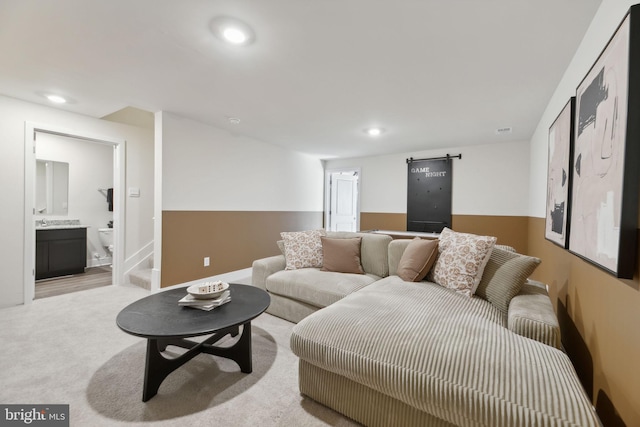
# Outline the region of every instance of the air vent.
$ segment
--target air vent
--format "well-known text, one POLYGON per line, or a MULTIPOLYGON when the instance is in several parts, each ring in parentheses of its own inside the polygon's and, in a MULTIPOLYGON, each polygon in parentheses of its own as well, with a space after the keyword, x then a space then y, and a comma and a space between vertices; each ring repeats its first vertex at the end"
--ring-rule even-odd
POLYGON ((501 128, 497 128, 495 131, 496 134, 499 135, 511 134, 512 132, 512 128, 510 127, 503 127, 501 128))

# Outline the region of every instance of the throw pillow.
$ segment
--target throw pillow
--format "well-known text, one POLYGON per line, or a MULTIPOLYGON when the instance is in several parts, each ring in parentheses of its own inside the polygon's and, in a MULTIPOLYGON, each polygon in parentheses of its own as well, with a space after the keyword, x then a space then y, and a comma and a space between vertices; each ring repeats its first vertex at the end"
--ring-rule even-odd
POLYGON ((484 269, 487 263, 497 239, 491 236, 481 236, 465 233, 460 233, 444 228, 440 235, 439 248, 439 255, 431 272, 430 280, 444 287, 449 288, 470 297, 474 294, 482 277, 484 269))
POLYGON ((422 281, 426 276, 435 262, 438 254, 438 240, 424 240, 419 238, 415 238, 408 244, 399 261, 396 273, 399 277, 406 281, 417 282, 422 281))
POLYGON ((495 246, 484 270, 483 276, 477 289, 476 295, 490 302, 496 307, 506 316, 508 313, 509 304, 512 298, 520 292, 527 279, 542 261, 538 258, 523 255, 496 247, 495 246))
POLYGON ((324 230, 308 230, 310 231, 290 232, 282 232, 281 236, 284 242, 286 265, 286 270, 291 270, 314 267, 318 268, 322 267, 322 244, 320 238, 325 235, 324 230))
POLYGON ((322 271, 327 271, 344 273, 365 274, 361 264, 361 238, 333 238, 321 237, 323 262, 322 271))

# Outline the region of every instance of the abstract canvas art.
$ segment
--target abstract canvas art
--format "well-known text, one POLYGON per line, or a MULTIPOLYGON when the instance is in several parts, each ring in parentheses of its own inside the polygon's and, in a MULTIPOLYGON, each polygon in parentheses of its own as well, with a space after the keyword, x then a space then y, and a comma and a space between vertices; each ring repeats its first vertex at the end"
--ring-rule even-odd
POLYGON ((629 79, 638 79, 638 53, 640 37, 638 25, 638 7, 633 7, 584 79, 577 88, 575 115, 575 134, 573 160, 572 196, 570 222, 569 251, 621 278, 632 278, 635 270, 638 202, 638 173, 639 135, 633 124, 627 123, 630 116, 638 121, 638 83, 629 79))
POLYGON ((576 98, 572 97, 559 114, 549 129, 548 156, 547 195, 546 211, 545 238, 565 249, 568 245, 569 226, 568 217, 570 207, 571 165, 571 152, 573 136, 573 118, 576 98))

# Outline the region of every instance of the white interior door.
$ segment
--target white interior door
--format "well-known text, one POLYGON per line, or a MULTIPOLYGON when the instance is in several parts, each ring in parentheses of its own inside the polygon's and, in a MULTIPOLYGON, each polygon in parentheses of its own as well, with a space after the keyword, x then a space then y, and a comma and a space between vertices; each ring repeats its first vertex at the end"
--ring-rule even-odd
POLYGON ((331 181, 330 185, 331 191, 330 197, 329 230, 334 231, 357 231, 358 215, 357 203, 358 197, 358 172, 337 172, 331 174, 331 181))

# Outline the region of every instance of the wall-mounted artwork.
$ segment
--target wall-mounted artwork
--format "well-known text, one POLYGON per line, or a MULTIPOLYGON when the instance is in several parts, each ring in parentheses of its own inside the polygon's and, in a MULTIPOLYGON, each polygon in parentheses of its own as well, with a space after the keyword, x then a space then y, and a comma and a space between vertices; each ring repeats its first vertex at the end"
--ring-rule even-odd
POLYGON ((637 124, 640 116, 640 21, 640 8, 633 6, 589 72, 577 88, 573 164, 572 197, 570 221, 569 251, 621 278, 632 278, 635 270, 636 254, 636 234, 638 222, 638 203, 640 156, 640 129, 637 124))
POLYGON ((546 239, 564 248, 568 247, 569 226, 568 217, 570 209, 571 177, 572 172, 571 163, 571 153, 573 137, 573 119, 575 107, 575 97, 572 97, 559 114, 549 129, 547 192, 545 235, 546 239))

